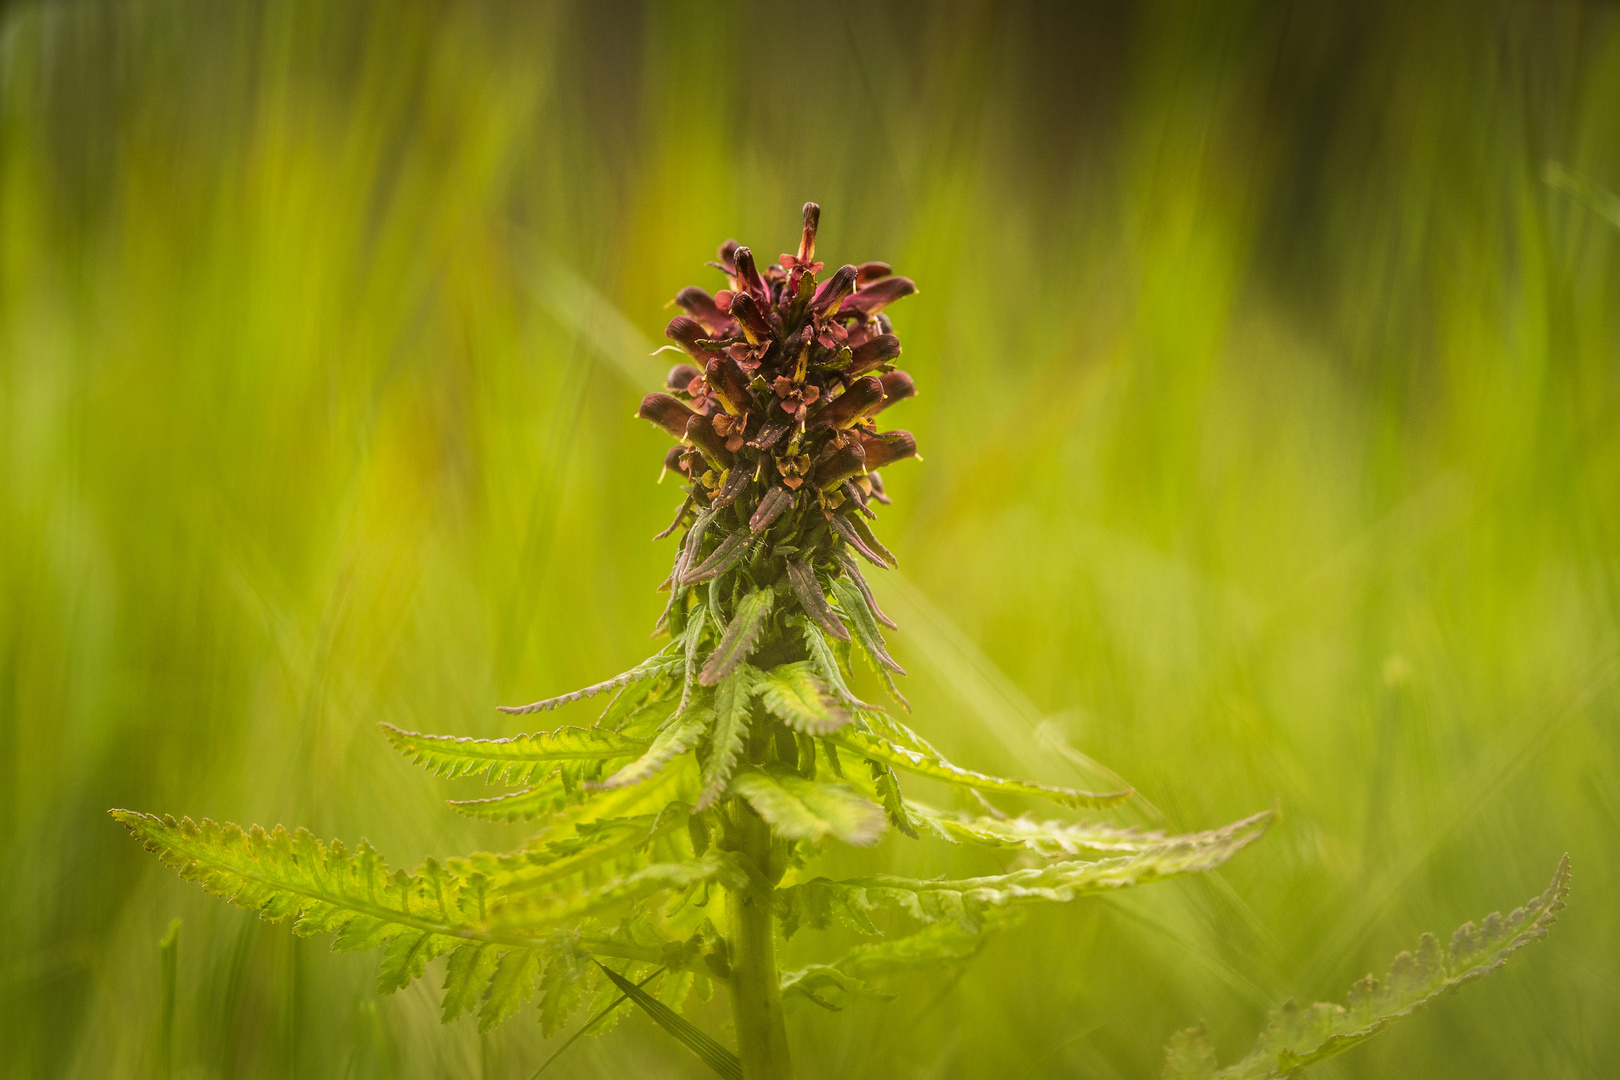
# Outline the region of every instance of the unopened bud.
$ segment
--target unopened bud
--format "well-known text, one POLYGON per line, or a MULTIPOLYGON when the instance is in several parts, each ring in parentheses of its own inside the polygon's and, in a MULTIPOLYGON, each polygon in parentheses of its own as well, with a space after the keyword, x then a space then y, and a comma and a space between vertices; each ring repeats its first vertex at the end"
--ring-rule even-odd
POLYGON ((850 295, 854 288, 857 269, 852 265, 846 264, 838 269, 818 290, 810 304, 810 310, 817 315, 837 309, 840 302, 850 295))
POLYGON ((739 292, 732 300, 731 313, 742 325, 746 336, 753 345, 771 340, 773 334, 770 324, 753 295, 746 292, 739 292))
POLYGON ((824 462, 820 466, 816 471, 813 482, 818 489, 825 490, 836 486, 849 477, 862 473, 865 468, 865 454, 861 445, 856 442, 840 449, 824 462))
POLYGON ((812 426, 821 427, 848 428, 883 402, 883 385, 877 378, 868 376, 857 380, 848 386, 843 393, 826 404, 815 416, 812 426))
POLYGON ((672 392, 687 392, 692 380, 701 376, 701 372, 691 365, 682 363, 676 365, 671 368, 666 378, 666 385, 672 392))
POLYGON ((721 336, 730 320, 719 308, 714 297, 700 287, 688 287, 681 290, 676 296, 674 302, 702 325, 709 336, 721 336))
POLYGON ((644 398, 636 415, 640 418, 653 422, 676 438, 685 438, 689 421, 698 418, 696 413, 685 404, 667 393, 651 393, 644 398))
POLYGON ((707 417, 695 415, 688 421, 685 432, 685 438, 699 449, 714 467, 718 469, 729 468, 733 462, 733 455, 726 447, 724 438, 717 433, 707 417))
POLYGON ((698 342, 707 339, 707 331, 696 319, 683 315, 673 319, 666 327, 665 336, 675 341, 690 355, 706 362, 708 357, 698 342))
POLYGON ((739 287, 746 290, 763 302, 769 295, 764 282, 756 266, 751 250, 747 247, 738 247, 735 252, 735 257, 739 287))
POLYGON ((856 292, 845 304, 843 310, 871 315, 875 315, 891 302, 913 294, 917 291, 915 284, 909 278, 895 276, 884 278, 856 292))
MULTIPOLYGON (((917 448, 914 435, 902 429, 864 437, 862 444, 865 454, 865 461, 867 470, 875 470, 897 461, 916 456, 917 448)), ((881 486, 877 485, 874 490, 881 494, 881 486)))
POLYGON ((917 392, 915 384, 910 375, 902 371, 891 371, 880 376, 885 399, 876 411, 880 411, 899 401, 914 397, 917 392))
POLYGON ((887 277, 893 273, 890 264, 878 261, 870 261, 862 264, 858 267, 856 282, 858 288, 866 286, 870 282, 887 277))
POLYGON ((816 233, 818 227, 820 208, 815 202, 805 202, 803 209, 803 232, 797 255, 797 261, 802 264, 814 261, 816 233))
POLYGON ((871 370, 897 358, 901 353, 901 346, 898 338, 891 334, 884 334, 872 338, 855 348, 846 374, 855 375, 871 370))

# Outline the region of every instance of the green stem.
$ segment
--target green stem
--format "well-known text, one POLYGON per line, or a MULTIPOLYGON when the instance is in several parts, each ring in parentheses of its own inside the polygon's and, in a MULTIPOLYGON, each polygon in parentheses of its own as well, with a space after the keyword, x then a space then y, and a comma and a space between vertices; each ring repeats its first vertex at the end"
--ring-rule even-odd
MULTIPOLYGON (((767 899, 748 888, 727 890, 731 954, 731 995, 734 1023, 745 1080, 791 1080, 792 1075, 775 951, 774 926, 767 899)), ((772 877, 770 866, 771 838, 770 826, 738 801, 732 808, 736 849, 753 861, 769 881, 772 877)))

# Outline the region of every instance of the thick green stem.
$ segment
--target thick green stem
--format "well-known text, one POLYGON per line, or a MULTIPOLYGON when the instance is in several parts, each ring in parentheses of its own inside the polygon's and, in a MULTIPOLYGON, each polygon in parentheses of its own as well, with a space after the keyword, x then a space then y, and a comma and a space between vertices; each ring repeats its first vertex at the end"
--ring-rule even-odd
MULTIPOLYGON (((764 899, 747 888, 727 892, 731 955, 731 1000, 738 1047, 745 1080, 791 1080, 792 1074, 775 952, 773 917, 764 899)), ((734 841, 738 850, 752 860, 770 879, 771 835, 769 825, 744 806, 734 805, 734 841)))

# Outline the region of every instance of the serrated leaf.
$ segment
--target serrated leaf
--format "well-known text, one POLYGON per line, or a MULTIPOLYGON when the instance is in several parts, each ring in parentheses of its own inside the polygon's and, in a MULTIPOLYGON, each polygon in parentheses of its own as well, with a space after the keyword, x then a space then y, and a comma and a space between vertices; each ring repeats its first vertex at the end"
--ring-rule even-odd
POLYGON ((534 846, 492 860, 495 865, 483 871, 510 896, 526 890, 543 888, 571 876, 647 850, 664 838, 685 832, 690 809, 681 803, 671 803, 655 815, 598 820, 578 825, 576 835, 534 846))
POLYGON ((910 800, 907 804, 912 820, 933 838, 985 847, 1027 851, 1046 859, 1070 858, 1085 854, 1101 855, 1138 853, 1174 842, 1219 843, 1226 830, 1214 830, 1171 837, 1160 831, 1144 831, 1133 828, 1121 828, 1100 822, 1068 822, 1053 820, 1037 820, 1028 816, 996 818, 939 811, 910 800))
POLYGON ((486 943, 462 944, 451 953, 446 965, 441 1021, 449 1024, 461 1015, 475 1010, 495 970, 499 955, 499 947, 486 943))
POLYGON ((806 660, 777 666, 762 676, 757 687, 764 706, 795 731, 811 734, 827 734, 851 722, 852 715, 839 704, 815 673, 815 665, 806 660))
POLYGON ((887 652, 885 643, 872 613, 860 591, 844 578, 837 578, 832 581, 832 591, 842 611, 854 629, 856 639, 876 667, 904 675, 904 670, 887 652))
POLYGON ((579 949, 568 935, 560 935, 554 949, 550 951, 540 983, 541 1000, 540 1017, 543 1035, 549 1038, 562 1028, 572 1014, 582 1003, 588 988, 587 979, 595 969, 588 954, 579 949))
POLYGON ((682 662, 680 658, 658 655, 613 678, 567 694, 516 707, 500 706, 499 711, 514 715, 548 711, 567 703, 591 697, 606 691, 616 689, 656 678, 678 667, 682 662))
POLYGON ((834 514, 829 524, 853 548, 871 563, 883 569, 892 569, 896 564, 895 558, 877 539, 865 522, 856 515, 834 514))
POLYGON ((499 959, 489 983, 479 1014, 478 1030, 484 1034, 519 1010, 535 991, 535 981, 540 969, 540 950, 533 948, 505 952, 499 959))
POLYGON ((849 641, 849 631, 837 617, 830 606, 813 569, 804 561, 789 558, 786 562, 786 571, 790 584, 804 611, 822 631, 840 641, 849 641))
POLYGON ((786 766, 775 766, 769 769, 748 769, 732 777, 731 789, 748 802, 772 827, 774 833, 788 839, 817 840, 828 835, 853 846, 866 846, 876 842, 884 830, 885 817, 882 809, 845 785, 808 780, 786 766))
POLYGON ((708 708, 701 708, 672 721, 660 732, 640 758, 624 766, 598 786, 603 789, 612 789, 641 783, 658 774, 675 757, 691 749, 700 740, 714 720, 714 711, 708 708))
POLYGON ((527 944, 521 936, 496 933, 481 925, 487 881, 478 875, 462 876, 429 859, 415 875, 389 869, 379 854, 364 840, 352 851, 339 842, 324 843, 303 829, 290 832, 279 826, 268 832, 257 826, 245 830, 234 824, 155 816, 117 809, 111 813, 166 864, 210 893, 272 921, 292 920, 294 933, 303 936, 335 932, 335 951, 370 948, 426 933, 447 938, 447 948, 473 940, 509 945, 527 944))
POLYGON ((860 999, 886 1000, 893 997, 879 989, 884 983, 904 973, 927 968, 958 966, 975 956, 983 948, 992 932, 1005 929, 1019 921, 1019 911, 1002 908, 984 911, 977 931, 969 932, 953 921, 925 926, 916 933, 855 946, 832 964, 814 965, 784 975, 781 982, 784 997, 797 993, 826 1008, 841 1009, 860 999))
POLYGON ((690 586, 716 578, 730 569, 746 555, 748 534, 740 532, 728 535, 705 560, 682 575, 679 584, 690 586))
POLYGON ((705 686, 714 686, 747 660, 762 633, 773 606, 774 594, 771 589, 760 589, 747 594, 737 603, 735 612, 721 640, 699 674, 699 683, 705 686))
POLYGON ((1003 794, 1040 797, 1067 807, 1099 809, 1115 806, 1128 799, 1132 792, 1092 793, 1016 779, 994 777, 959 767, 936 755, 898 745, 884 738, 851 727, 842 729, 827 738, 848 751, 900 770, 975 790, 998 792, 1003 794))
POLYGON ((761 673, 754 667, 744 664, 725 678, 715 692, 715 721, 708 759, 703 766, 702 789, 694 809, 701 811, 714 804, 725 792, 727 783, 743 751, 749 727, 751 697, 761 673))
POLYGON ((566 761, 601 761, 641 755, 649 743, 601 728, 562 727, 553 731, 494 739, 478 739, 408 732, 385 723, 379 725, 396 748, 414 763, 422 765, 436 776, 455 778, 483 772, 489 783, 531 784, 566 761))
POLYGON ((692 697, 698 672, 697 657, 701 638, 706 622, 711 615, 708 605, 699 603, 691 613, 690 620, 684 633, 685 656, 684 656, 682 692, 674 715, 681 716, 685 714, 692 697))
POLYGON ((850 708, 869 709, 873 707, 855 698, 847 686, 837 658, 817 625, 807 617, 795 617, 793 622, 800 632, 815 671, 837 700, 850 708))
POLYGON ((1252 1052, 1237 1064, 1220 1070, 1202 1027, 1180 1033, 1167 1048, 1164 1080, 1282 1080, 1341 1053, 1467 983, 1497 971, 1514 951, 1545 937, 1565 903, 1569 887, 1569 859, 1565 855, 1546 891, 1504 917, 1494 912, 1478 925, 1466 923, 1453 934, 1449 947, 1442 946, 1433 935, 1424 934, 1415 950, 1398 955, 1384 981, 1369 975, 1352 987, 1347 1006, 1323 1003, 1302 1007, 1290 1001, 1274 1013, 1252 1052))
POLYGON ((841 551, 835 556, 845 573, 860 592, 877 621, 892 629, 898 629, 898 625, 881 610, 857 562, 846 553, 841 551))
POLYGON ((678 758, 669 764, 650 781, 610 791, 567 791, 559 779, 554 778, 537 787, 488 799, 449 801, 449 805, 463 813, 486 820, 508 821, 547 818, 541 838, 568 831, 578 824, 599 819, 654 812, 670 801, 695 799, 695 768, 682 769, 678 758))
POLYGON ((653 863, 632 872, 614 877, 589 888, 546 892, 527 892, 503 898, 491 911, 491 923, 497 929, 530 935, 576 922, 586 917, 672 889, 682 889, 698 882, 722 877, 729 872, 730 863, 719 853, 712 852, 701 858, 682 862, 653 863))
POLYGON ((977 932, 985 910, 1029 902, 1066 902, 1082 897, 1216 868, 1261 835, 1273 815, 1266 813, 1234 825, 1222 844, 1171 843, 1137 855, 1090 862, 1070 861, 998 875, 956 880, 920 880, 885 875, 837 881, 819 878, 778 891, 785 928, 803 923, 820 927, 836 920, 859 928, 870 923, 868 912, 884 909, 898 910, 926 924, 954 920, 969 932, 977 932))
POLYGON ((728 1080, 743 1080, 743 1072, 740 1061, 734 1054, 636 985, 604 965, 600 968, 619 990, 661 1027, 688 1048, 715 1072, 728 1080))

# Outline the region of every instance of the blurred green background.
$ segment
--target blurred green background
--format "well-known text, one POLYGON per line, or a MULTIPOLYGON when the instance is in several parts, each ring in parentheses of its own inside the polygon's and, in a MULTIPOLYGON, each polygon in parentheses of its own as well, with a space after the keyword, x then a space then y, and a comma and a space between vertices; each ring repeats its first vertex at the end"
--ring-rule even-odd
MULTIPOLYGON (((1167 1034, 1205 1017, 1226 1060, 1247 1048, 1268 1009, 1289 997, 1332 999, 1411 941, 1538 893, 1566 850, 1577 872, 1572 903, 1549 942, 1330 1067, 1322 1077, 1599 1077, 1620 1059, 1620 200, 1620 12, 1613 4, 1433 2, 463 4, 114 0, 11 4, 0 11, 0 1075, 19 1077, 162 1077, 157 938, 180 915, 175 1077, 525 1077, 549 1050, 531 1011, 481 1041, 470 1021, 438 1025, 435 979, 379 999, 370 955, 333 955, 183 886, 104 815, 109 806, 293 825, 378 844, 394 861, 518 843, 521 831, 459 819, 441 800, 468 790, 428 778, 391 753, 373 724, 483 735, 519 730, 493 710, 617 673, 646 654, 671 543, 651 544, 679 497, 654 483, 666 437, 629 416, 668 358, 649 358, 679 286, 721 283, 702 263, 728 235, 768 253, 792 249, 803 200, 822 203, 824 259, 889 259, 923 289, 892 311, 922 395, 890 415, 917 433, 926 461, 893 468, 882 531, 902 568, 879 582, 920 729, 961 761, 1077 784, 1102 760, 1146 796, 1123 820, 1202 829, 1281 801, 1284 821, 1222 873, 1044 912, 993 943, 960 981, 921 980, 898 1002, 791 1018, 804 1077, 1152 1077, 1167 1034)), ((703 1068, 640 1017, 570 1050, 556 1075, 700 1077, 703 1068)), ((892 838, 862 863, 936 874, 961 857, 892 838)))

